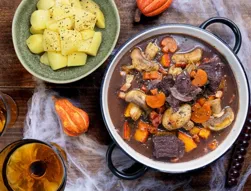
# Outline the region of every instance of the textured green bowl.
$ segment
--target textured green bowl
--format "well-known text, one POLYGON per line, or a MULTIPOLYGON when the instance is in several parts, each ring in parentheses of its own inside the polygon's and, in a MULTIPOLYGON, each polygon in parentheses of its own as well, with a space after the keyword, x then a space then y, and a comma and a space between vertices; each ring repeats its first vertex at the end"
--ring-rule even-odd
POLYGON ((113 50, 116 44, 119 35, 120 29, 120 20, 118 12, 116 5, 113 0, 93 0, 98 3, 106 18, 106 29, 96 29, 102 31, 103 37, 103 41, 98 54, 96 57, 89 56, 87 62, 85 66, 77 67, 66 68, 56 71, 54 71, 49 67, 40 63, 40 56, 31 53, 28 48, 26 44, 26 39, 31 35, 29 31, 30 25, 30 17, 33 11, 35 11, 38 0, 23 0, 16 11, 13 21, 12 28, 12 36, 15 50, 18 57, 20 61, 26 70, 36 77, 48 82, 59 84, 64 84, 73 82, 81 79, 89 75, 105 62, 113 50))

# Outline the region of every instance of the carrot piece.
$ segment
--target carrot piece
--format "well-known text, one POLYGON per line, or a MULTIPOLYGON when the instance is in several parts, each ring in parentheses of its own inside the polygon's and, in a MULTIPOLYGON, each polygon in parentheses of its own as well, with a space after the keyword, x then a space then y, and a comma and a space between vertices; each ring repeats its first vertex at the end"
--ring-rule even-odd
POLYGON ((203 98, 198 99, 197 102, 202 106, 205 104, 206 100, 206 99, 202 97, 203 98))
POLYGON ((219 144, 217 140, 215 139, 210 143, 208 144, 208 148, 211 150, 215 150, 218 146, 219 144))
POLYGON ((182 141, 184 142, 185 146, 185 152, 189 152, 195 149, 196 147, 197 149, 197 145, 193 139, 193 138, 188 135, 184 133, 179 131, 178 134, 178 138, 182 141))
POLYGON ((192 111, 191 120, 194 121, 196 123, 203 123, 209 120, 210 117, 212 113, 211 108, 211 104, 209 102, 205 102, 203 106, 201 106, 197 103, 192 107, 193 113, 192 111), (196 108, 195 106, 196 104, 196 108))
POLYGON ((126 117, 131 117, 130 114, 131 108, 133 108, 134 104, 133 103, 129 103, 125 110, 124 115, 126 117))
POLYGON ((145 130, 149 130, 148 129, 149 124, 145 122, 144 123, 141 119, 138 123, 138 127, 137 128, 143 131, 145 130))
POLYGON ((157 95, 158 93, 158 89, 156 88, 149 91, 153 94, 151 95, 157 95))
POLYGON ((129 125, 127 121, 125 121, 123 127, 123 139, 127 140, 128 142, 130 140, 131 130, 129 125))
POLYGON ((146 101, 147 105, 151 107, 152 108, 159 108, 163 106, 165 104, 166 98, 165 94, 162 92, 158 93, 160 94, 154 95, 150 95, 152 96, 147 95, 146 97, 146 101))
POLYGON ((153 71, 149 72, 144 72, 143 75, 143 79, 146 80, 163 79, 162 78, 162 74, 161 74, 157 71, 153 71))
POLYGON ((197 127, 193 127, 189 132, 191 135, 195 135, 199 134, 199 133, 201 129, 197 127))
POLYGON ((161 58, 161 63, 163 67, 169 67, 171 62, 170 57, 168 54, 164 54, 161 58))
POLYGON ((210 137, 211 131, 210 130, 203 128, 202 128, 199 133, 198 135, 202 138, 204 139, 208 139, 209 135, 210 137))
POLYGON ((187 64, 186 62, 178 62, 180 63, 176 63, 175 66, 176 67, 184 68, 188 65, 187 64))
POLYGON ((195 78, 196 74, 196 71, 195 70, 191 71, 190 76, 190 77, 195 78))
POLYGON ((192 84, 195 86, 199 86, 199 87, 203 86, 207 83, 208 79, 207 73, 203 70, 202 69, 198 69, 196 75, 195 74, 193 81, 192 79, 192 84))
POLYGON ((162 48, 162 52, 167 53, 170 51, 170 52, 174 53, 177 49, 178 48, 177 43, 174 38, 170 37, 168 37, 164 38, 161 42, 161 46, 164 48, 162 48))
POLYGON ((149 134, 148 130, 146 130, 136 129, 134 136, 134 139, 139 142, 144 143, 147 141, 149 134))

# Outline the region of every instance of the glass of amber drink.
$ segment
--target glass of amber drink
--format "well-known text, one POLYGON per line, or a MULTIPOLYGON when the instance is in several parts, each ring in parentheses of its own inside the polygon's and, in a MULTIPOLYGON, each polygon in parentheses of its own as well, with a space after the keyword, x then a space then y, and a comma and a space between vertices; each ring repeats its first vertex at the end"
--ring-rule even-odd
POLYGON ((0 93, 0 136, 2 136, 6 129, 12 127, 14 124, 17 118, 17 106, 13 99, 9 96, 8 95, 1 92, 0 93))
POLYGON ((65 186, 67 174, 65 165, 64 160, 66 160, 66 156, 64 152, 58 145, 54 144, 48 144, 38 140, 30 139, 24 139, 13 143, 6 147, 0 154, 0 190, 3 191, 45 191, 63 191, 65 186))

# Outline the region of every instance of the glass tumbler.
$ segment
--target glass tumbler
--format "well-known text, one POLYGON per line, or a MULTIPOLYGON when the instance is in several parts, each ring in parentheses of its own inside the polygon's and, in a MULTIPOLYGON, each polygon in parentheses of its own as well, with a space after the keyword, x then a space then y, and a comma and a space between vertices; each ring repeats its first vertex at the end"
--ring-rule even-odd
POLYGON ((58 145, 54 144, 48 144, 44 142, 38 140, 30 139, 25 139, 14 142, 1 151, 0 156, 0 190, 3 191, 63 191, 64 189, 67 177, 66 167, 64 161, 66 160, 66 156, 64 152, 58 145))
POLYGON ((17 106, 13 99, 9 96, 8 95, 1 92, 0 93, 0 136, 2 136, 6 129, 12 127, 16 121, 17 117, 17 106))

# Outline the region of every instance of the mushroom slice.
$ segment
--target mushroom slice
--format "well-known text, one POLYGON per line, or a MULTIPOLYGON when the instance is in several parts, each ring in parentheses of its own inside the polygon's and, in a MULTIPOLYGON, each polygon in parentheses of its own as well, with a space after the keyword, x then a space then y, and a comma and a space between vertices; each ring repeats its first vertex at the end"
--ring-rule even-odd
POLYGON ((148 60, 153 60, 156 56, 160 49, 157 45, 157 44, 150 42, 147 46, 145 50, 145 55, 148 60))
POLYGON ((226 107, 223 109, 224 113, 221 117, 214 117, 210 119, 206 122, 202 124, 204 127, 208 127, 210 129, 214 131, 219 131, 224 129, 231 125, 234 120, 235 116, 233 111, 231 107, 226 107))
POLYGON ((195 63, 201 60, 202 58, 202 56, 203 52, 201 48, 195 48, 195 49, 189 52, 183 53, 175 53, 172 57, 172 61, 175 63, 195 63))
POLYGON ((187 104, 185 104, 181 106, 177 112, 173 112, 173 110, 174 109, 170 108, 167 110, 165 112, 162 119, 162 125, 168 130, 175 130, 180 128, 187 124, 190 120, 191 116, 191 106, 187 104))
POLYGON ((150 61, 146 59, 142 52, 139 48, 135 48, 131 53, 132 64, 134 68, 135 69, 141 72, 142 71, 148 71, 146 72, 153 71, 158 71, 159 69, 159 64, 153 61, 150 61))
POLYGON ((211 107, 213 114, 217 114, 216 115, 221 113, 222 109, 221 104, 221 99, 215 99, 210 101, 211 107))
POLYGON ((125 101, 128 102, 133 103, 140 107, 141 108, 148 114, 151 112, 151 109, 147 106, 146 101, 146 95, 143 91, 139 90, 136 89, 137 90, 133 89, 135 90, 132 90, 127 93, 125 97, 125 101))

